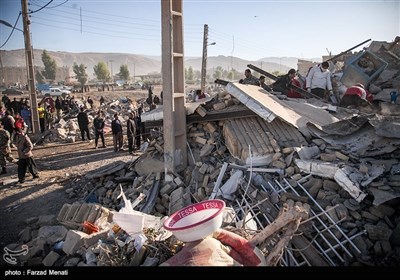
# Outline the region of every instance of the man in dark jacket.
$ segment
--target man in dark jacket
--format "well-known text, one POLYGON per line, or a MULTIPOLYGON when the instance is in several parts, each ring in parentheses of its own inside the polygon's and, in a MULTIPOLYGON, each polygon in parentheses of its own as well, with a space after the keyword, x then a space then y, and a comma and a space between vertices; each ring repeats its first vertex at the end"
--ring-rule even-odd
POLYGON ((275 92, 280 92, 286 95, 287 95, 290 90, 289 85, 292 81, 292 80, 296 75, 296 70, 294 69, 290 69, 286 75, 279 76, 277 80, 272 84, 273 90, 275 92))
POLYGON ((95 118, 93 122, 94 126, 95 136, 95 146, 96 150, 98 147, 98 140, 100 137, 103 145, 103 148, 106 148, 104 136, 104 128, 105 124, 103 114, 102 110, 101 112, 100 110, 98 114, 95 118))
POLYGON ((122 125, 120 119, 119 121, 118 113, 115 113, 114 115, 114 119, 111 124, 111 126, 113 137, 114 150, 115 152, 120 151, 122 151, 123 143, 123 130, 122 125))
POLYGON ((81 134, 81 137, 82 141, 85 141, 85 131, 88 139, 89 140, 91 140, 89 130, 88 124, 89 126, 89 120, 87 115, 85 111, 84 113, 84 108, 82 107, 81 106, 80 111, 77 116, 78 123, 81 134))

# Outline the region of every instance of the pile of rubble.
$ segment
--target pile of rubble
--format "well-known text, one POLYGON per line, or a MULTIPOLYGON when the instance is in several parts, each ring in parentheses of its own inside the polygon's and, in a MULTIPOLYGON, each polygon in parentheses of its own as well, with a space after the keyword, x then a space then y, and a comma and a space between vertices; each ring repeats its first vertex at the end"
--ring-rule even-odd
MULTIPOLYGON (((392 91, 399 88, 398 45, 391 45, 373 50, 377 45, 371 45, 369 52, 376 52, 389 66, 370 80, 370 88, 380 87, 375 96, 376 104, 368 109, 336 107, 318 100, 281 98, 258 87, 229 82, 225 87, 216 87, 214 95, 201 101, 187 104, 188 167, 179 173, 165 174, 162 122, 162 107, 142 115, 142 119, 151 130, 141 156, 132 162, 117 162, 88 173, 85 177, 74 179, 66 192, 69 196, 78 198, 76 203, 64 205, 57 217, 43 217, 27 219, 28 226, 20 234, 20 241, 28 246, 29 252, 21 261, 22 265, 105 265, 110 266, 161 265, 186 246, 162 227, 163 221, 169 216, 186 206, 209 199, 222 199, 226 204, 222 227, 256 242, 269 264, 288 266, 387 266, 400 264, 400 136, 398 123, 400 105, 387 98, 392 91), (295 223, 288 226, 282 222, 282 214, 292 203, 301 203, 310 215, 295 219, 295 223), (89 231, 87 225, 91 226, 94 232, 89 231)), ((70 124, 61 122, 61 127, 74 127, 70 124)), ((18 248, 17 243, 7 248, 18 248)))

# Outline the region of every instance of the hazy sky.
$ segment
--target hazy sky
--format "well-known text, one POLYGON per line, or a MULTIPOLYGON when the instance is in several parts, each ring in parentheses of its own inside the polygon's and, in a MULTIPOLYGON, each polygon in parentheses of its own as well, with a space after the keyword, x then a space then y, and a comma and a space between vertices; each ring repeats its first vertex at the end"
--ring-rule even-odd
MULTIPOLYGON (((185 56, 201 56, 204 24, 209 25, 209 43, 216 41, 216 45, 208 46, 208 56, 231 55, 245 59, 254 60, 269 56, 292 56, 302 58, 315 58, 330 53, 335 54, 348 49, 368 39, 392 42, 396 36, 400 36, 400 7, 399 0, 349 1, 302 1, 298 0, 286 1, 213 1, 183 0, 183 8, 185 56)), ((34 48, 56 51, 81 52, 112 52, 161 56, 161 1, 113 0, 96 1, 54 0, 45 8, 39 10, 51 0, 29 0, 31 15, 31 23, 32 43, 34 48)), ((14 25, 18 18, 16 27, 22 29, 22 16, 18 19, 21 8, 21 0, 0 0, 0 19, 14 25)), ((7 50, 24 48, 23 33, 15 29, 10 39, 1 49, 7 50)), ((4 44, 12 31, 10 27, 0 24, 0 46, 4 44)))

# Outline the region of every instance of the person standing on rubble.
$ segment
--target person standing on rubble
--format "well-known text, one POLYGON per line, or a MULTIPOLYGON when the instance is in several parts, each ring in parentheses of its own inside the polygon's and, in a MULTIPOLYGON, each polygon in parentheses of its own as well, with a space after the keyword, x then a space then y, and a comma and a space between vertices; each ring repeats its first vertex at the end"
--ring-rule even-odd
POLYGON ((131 112, 127 121, 127 131, 128 145, 128 149, 130 154, 134 154, 135 150, 134 142, 136 137, 136 130, 137 132, 135 117, 135 112, 131 112))
POLYGON ((59 96, 58 95, 55 101, 55 106, 57 118, 59 121, 61 118, 61 111, 63 107, 62 108, 62 104, 59 96))
POLYGON ((313 94, 323 99, 327 100, 327 97, 325 91, 328 90, 330 95, 333 94, 333 90, 331 80, 331 72, 328 70, 329 66, 329 62, 323 62, 322 64, 318 64, 311 68, 306 78, 306 87, 308 92, 313 94))
POLYGON ((142 133, 142 128, 141 115, 143 111, 143 104, 141 104, 137 110, 137 113, 135 118, 136 128, 136 134, 135 145, 137 149, 140 149, 142 133))
POLYGON ((111 126, 113 137, 114 152, 122 151, 123 143, 123 129, 120 119, 119 121, 118 113, 115 113, 114 115, 114 119, 111 123, 111 126))
POLYGON ((105 125, 103 112, 99 110, 99 111, 93 122, 94 126, 95 136, 95 149, 99 148, 98 147, 98 141, 100 137, 103 145, 103 146, 101 147, 106 148, 104 136, 104 127, 105 125))
POLYGON ((85 132, 87 136, 87 138, 89 141, 91 140, 89 130, 89 121, 88 116, 86 112, 84 112, 84 107, 82 107, 81 106, 80 111, 77 116, 78 123, 81 134, 81 137, 82 141, 85 141, 85 132))
POLYGON ((10 141, 11 137, 9 132, 3 128, 3 126, 1 122, 0 123, 0 165, 2 169, 0 175, 6 174, 7 173, 6 164, 6 160, 10 162, 16 162, 17 160, 13 158, 12 154, 11 153, 10 141))
POLYGON ((33 157, 32 148, 33 150, 33 145, 29 137, 23 131, 21 128, 18 128, 17 133, 17 137, 16 141, 18 154, 19 158, 18 163, 18 179, 19 179, 18 183, 24 183, 25 181, 26 170, 27 168, 32 175, 34 179, 39 178, 39 175, 35 161, 33 157))
POLYGON ((245 78, 239 81, 239 83, 244 84, 246 84, 260 86, 260 83, 258 79, 252 75, 251 71, 250 69, 246 69, 244 75, 245 73, 245 78))

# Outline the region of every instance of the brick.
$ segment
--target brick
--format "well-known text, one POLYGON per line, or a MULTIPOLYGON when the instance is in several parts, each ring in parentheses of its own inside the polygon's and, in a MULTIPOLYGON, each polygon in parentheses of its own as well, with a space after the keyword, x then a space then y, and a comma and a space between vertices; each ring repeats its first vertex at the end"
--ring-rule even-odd
POLYGON ((198 143, 202 144, 203 145, 207 143, 207 139, 200 137, 196 137, 195 142, 198 143))
POLYGON ((65 218, 67 213, 68 212, 70 207, 71 207, 71 204, 64 204, 61 209, 57 217, 57 220, 60 222, 64 221, 65 218))
POLYGON ((320 153, 320 158, 322 161, 333 162, 335 159, 336 161, 336 154, 332 154, 322 153, 321 155, 320 153))
POLYGON ((348 161, 349 159, 349 157, 337 151, 335 151, 335 153, 336 157, 344 161, 348 161))
POLYGON ((201 169, 200 167, 199 171, 201 174, 205 174, 208 168, 208 164, 204 163, 203 165, 202 163, 201 169))
POLYGON ((168 194, 173 191, 174 188, 175 187, 170 184, 166 184, 161 188, 160 193, 160 195, 168 194))
POLYGON ((182 180, 178 177, 177 176, 174 180, 174 183, 178 186, 179 186, 183 184, 182 180))
POLYGON ((88 217, 90 208, 91 208, 89 204, 85 203, 81 205, 81 206, 77 212, 74 218, 74 221, 78 223, 83 223, 87 218, 88 217))
POLYGON ((209 122, 205 125, 204 129, 209 132, 212 133, 216 131, 217 131, 217 127, 215 126, 216 125, 210 122, 209 122))
POLYGON ((64 221, 72 221, 74 217, 79 209, 81 204, 79 203, 73 203, 69 208, 69 209, 64 218, 64 221))
POLYGON ((86 220, 91 223, 93 223, 95 222, 100 210, 101 206, 96 204, 92 204, 90 209, 89 212, 88 216, 86 220))
POLYGON ((199 106, 196 110, 197 113, 202 117, 203 117, 207 114, 207 110, 201 106, 199 106))

